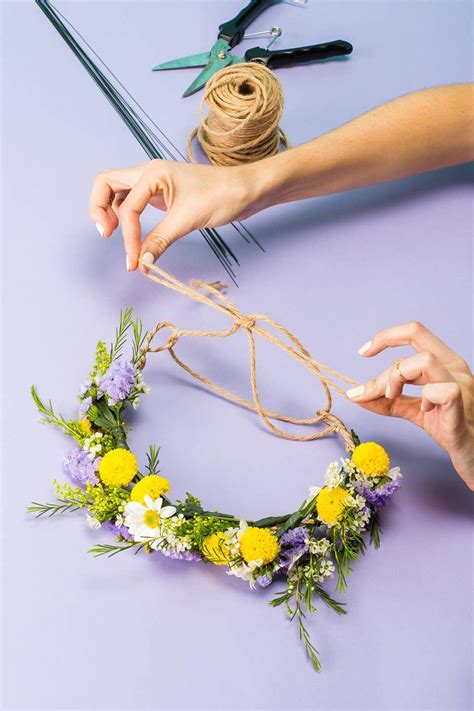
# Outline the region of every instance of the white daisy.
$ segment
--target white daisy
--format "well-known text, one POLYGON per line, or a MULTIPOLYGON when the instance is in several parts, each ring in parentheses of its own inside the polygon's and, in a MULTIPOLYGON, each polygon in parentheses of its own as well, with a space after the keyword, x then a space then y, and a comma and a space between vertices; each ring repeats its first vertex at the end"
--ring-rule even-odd
POLYGON ((125 517, 124 524, 129 530, 135 541, 140 542, 150 541, 150 539, 157 539, 162 538, 162 521, 171 517, 175 514, 176 508, 172 506, 163 506, 163 500, 161 497, 154 500, 148 495, 144 496, 144 504, 130 500, 125 507, 125 517))

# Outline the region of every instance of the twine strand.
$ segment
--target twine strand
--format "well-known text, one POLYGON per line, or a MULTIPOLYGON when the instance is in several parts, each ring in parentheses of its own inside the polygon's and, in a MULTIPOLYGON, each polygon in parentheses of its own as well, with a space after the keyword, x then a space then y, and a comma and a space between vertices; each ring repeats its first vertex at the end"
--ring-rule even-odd
POLYGON ((282 87, 276 75, 264 65, 248 62, 227 67, 216 73, 206 84, 200 107, 200 123, 190 134, 187 145, 187 153, 190 160, 194 162, 192 143, 196 136, 211 165, 228 166, 254 162, 278 153, 282 147, 290 147, 287 136, 279 124, 284 109, 284 96, 282 87))
POLYGON ((149 332, 140 350, 137 362, 138 369, 143 370, 146 364, 148 354, 168 351, 176 364, 191 376, 218 394, 248 409, 257 412, 264 424, 275 434, 285 439, 295 441, 310 441, 323 438, 334 432, 339 433, 344 440, 348 451, 352 451, 354 444, 351 434, 342 421, 330 411, 332 406, 331 388, 345 397, 345 391, 335 380, 356 386, 357 382, 314 359, 293 333, 269 317, 261 314, 245 315, 221 292, 224 286, 218 282, 211 284, 196 280, 187 285, 155 265, 145 264, 148 270, 147 277, 154 282, 173 290, 210 307, 228 316, 234 323, 225 331, 207 331, 178 329, 172 322, 160 322, 149 332), (297 418, 266 409, 262 406, 257 381, 255 333, 286 352, 316 376, 324 392, 326 403, 324 408, 317 411, 311 418, 297 418), (245 331, 249 342, 250 360, 250 379, 253 401, 248 400, 229 391, 197 372, 179 358, 174 349, 180 338, 185 337, 210 338, 228 338, 240 330, 245 331), (272 419, 294 425, 311 425, 324 422, 327 428, 307 435, 299 435, 286 432, 272 422, 272 419), (155 337, 162 329, 170 329, 170 334, 166 343, 160 346, 151 345, 155 337), (268 324, 288 339, 289 344, 260 324, 268 324))

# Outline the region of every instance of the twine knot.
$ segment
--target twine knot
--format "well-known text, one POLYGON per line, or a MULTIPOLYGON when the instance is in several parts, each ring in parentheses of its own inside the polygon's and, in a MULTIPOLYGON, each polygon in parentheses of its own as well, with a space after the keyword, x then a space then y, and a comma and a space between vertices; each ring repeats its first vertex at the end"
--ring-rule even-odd
POLYGON ((333 379, 353 385, 358 383, 329 367, 315 360, 293 333, 269 317, 261 314, 246 316, 222 293, 222 285, 218 283, 209 284, 195 280, 188 286, 155 265, 147 265, 147 277, 155 282, 189 297, 218 311, 229 317, 234 323, 225 331, 215 331, 181 330, 169 322, 159 322, 146 337, 138 355, 137 366, 141 371, 145 367, 147 353, 167 350, 175 362, 192 377, 224 397, 258 413, 261 419, 273 433, 285 439, 296 441, 310 441, 324 437, 334 432, 338 433, 343 437, 348 452, 355 448, 351 433, 337 416, 331 413, 332 399, 330 389, 334 390, 345 397, 345 391, 333 379), (263 407, 257 385, 255 335, 258 335, 286 352, 316 376, 323 390, 326 400, 326 406, 310 418, 298 418, 281 414, 263 407), (247 400, 228 391, 194 370, 180 359, 173 348, 181 337, 210 337, 225 338, 234 335, 239 329, 243 329, 248 337, 250 356, 250 379, 253 401, 247 400), (299 425, 326 423, 325 429, 306 435, 298 435, 286 432, 276 425, 273 420, 299 425), (164 328, 170 328, 170 334, 165 344, 161 346, 152 346, 152 342, 157 333, 164 328), (285 337, 286 341, 263 327, 262 323, 270 325, 276 332, 285 337))
POLYGON ((212 77, 206 84, 200 108, 200 123, 188 138, 187 151, 189 159, 194 162, 192 143, 195 136, 212 165, 228 166, 254 162, 278 153, 282 146, 289 148, 288 138, 279 125, 284 106, 284 96, 282 86, 274 73, 262 64, 248 62, 223 68, 212 77), (208 111, 205 115, 206 106, 208 111))

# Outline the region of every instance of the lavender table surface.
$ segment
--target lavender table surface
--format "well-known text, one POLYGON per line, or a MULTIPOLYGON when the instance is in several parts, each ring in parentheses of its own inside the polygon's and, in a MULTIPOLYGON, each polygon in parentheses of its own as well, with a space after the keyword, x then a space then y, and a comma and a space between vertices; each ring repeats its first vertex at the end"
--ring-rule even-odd
MULTIPOLYGON (((364 438, 382 441, 405 474, 404 486, 383 516, 383 544, 354 566, 347 595, 349 614, 342 620, 324 608, 308 623, 322 657, 323 672, 317 676, 307 663, 294 626, 267 604, 271 590, 253 592, 218 568, 169 560, 157 554, 95 560, 85 550, 108 535, 90 530, 79 515, 35 522, 24 514, 29 500, 51 500, 51 478, 61 478, 61 461, 68 444, 58 433, 40 425, 28 392, 32 382, 64 412, 73 416, 75 397, 99 338, 111 339, 120 308, 132 304, 147 325, 166 319, 186 328, 223 325, 216 315, 127 271, 120 237, 101 241, 86 213, 92 175, 103 168, 143 162, 143 153, 33 2, 3 2, 3 397, 3 709, 457 709, 470 709, 472 581, 471 550, 472 500, 444 454, 425 434, 404 422, 378 418, 335 396, 335 411, 364 438)), ((392 184, 268 210, 247 223, 265 246, 265 255, 227 229, 223 232, 240 255, 239 288, 229 292, 244 312, 267 313, 293 330, 318 359, 357 379, 368 378, 394 357, 388 353, 369 363, 357 357, 357 348, 382 327, 415 319, 422 320, 466 358, 470 360, 471 235, 472 225, 468 167, 464 166, 392 184)), ((471 11, 469 2, 454 1, 310 2, 304 9, 281 3, 254 23, 255 30, 279 23, 284 29, 283 47, 344 37, 356 48, 350 60, 279 71, 287 102, 282 124, 296 145, 396 96, 425 86, 470 80, 471 11)), ((130 442, 140 457, 151 440, 162 444, 162 467, 179 498, 189 489, 213 506, 251 517, 286 511, 299 503, 310 484, 320 483, 327 464, 344 453, 337 439, 305 444, 283 441, 267 433, 254 416, 197 388, 163 353, 150 362, 147 377, 153 392, 138 414, 130 442)), ((60 2, 62 9, 180 148, 196 122, 200 95, 180 99, 194 72, 152 74, 148 69, 157 62, 211 45, 217 25, 241 7, 241 2, 60 2)), ((267 405, 304 416, 321 406, 320 389, 310 376, 270 348, 260 348, 260 386, 267 405)), ((244 336, 231 343, 183 344, 182 354, 225 386, 249 393, 246 345, 244 336)), ((223 279, 224 274, 199 235, 191 235, 168 252, 161 264, 181 278, 223 279)))

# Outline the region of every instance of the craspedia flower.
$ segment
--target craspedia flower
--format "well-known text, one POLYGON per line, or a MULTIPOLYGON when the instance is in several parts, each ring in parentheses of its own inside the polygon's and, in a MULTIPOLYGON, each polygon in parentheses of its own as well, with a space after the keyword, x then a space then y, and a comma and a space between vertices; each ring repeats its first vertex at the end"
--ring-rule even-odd
POLYGON ((153 474, 144 477, 134 486, 131 492, 130 497, 132 501, 136 501, 143 504, 145 495, 149 495, 152 500, 154 500, 160 497, 164 494, 169 491, 170 487, 169 481, 163 477, 153 474))
POLYGON ((346 499, 350 496, 348 491, 341 487, 336 487, 330 490, 328 487, 324 487, 317 496, 316 507, 319 519, 326 524, 333 525, 339 520, 343 512, 346 499))
POLYGON ((230 551, 228 545, 227 536, 222 532, 216 532, 207 536, 202 543, 202 552, 205 558, 216 565, 224 565, 228 564, 230 551))
POLYGON ((390 459, 385 449, 380 445, 374 442, 366 442, 356 446, 352 454, 352 463, 367 476, 383 476, 388 472, 390 465, 390 459))
POLYGON ((136 474, 138 470, 137 460, 134 454, 128 450, 119 448, 110 451, 103 457, 99 465, 99 476, 103 483, 110 486, 127 486, 136 474))
POLYGON ((277 537, 268 529, 255 527, 248 527, 243 533, 240 539, 240 551, 243 558, 247 563, 258 560, 263 562, 264 564, 272 562, 277 556, 279 552, 279 546, 277 537))

